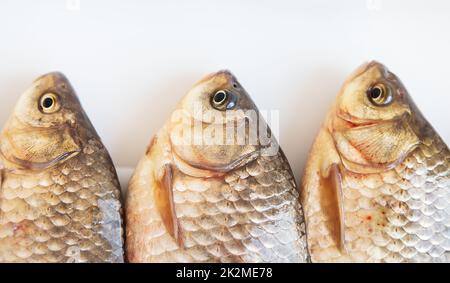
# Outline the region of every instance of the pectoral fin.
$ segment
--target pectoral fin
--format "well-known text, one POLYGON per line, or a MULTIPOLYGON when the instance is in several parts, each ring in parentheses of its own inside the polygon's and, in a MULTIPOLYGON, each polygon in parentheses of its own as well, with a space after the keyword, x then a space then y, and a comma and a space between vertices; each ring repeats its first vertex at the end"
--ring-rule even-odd
POLYGON ((327 222, 328 229, 335 244, 341 253, 345 252, 345 248, 344 227, 345 229, 342 189, 341 183, 342 181, 340 170, 338 164, 332 164, 328 171, 328 176, 321 176, 320 185, 320 200, 327 222))
POLYGON ((3 165, 1 159, 0 162, 0 192, 2 188, 3 170, 4 172, 3 168, 3 165))
POLYGON ((162 220, 168 233, 173 237, 179 246, 183 244, 181 231, 179 223, 176 215, 174 199, 173 198, 173 170, 171 165, 167 164, 162 168, 163 172, 157 180, 155 189, 154 190, 156 206, 160 214, 162 220))

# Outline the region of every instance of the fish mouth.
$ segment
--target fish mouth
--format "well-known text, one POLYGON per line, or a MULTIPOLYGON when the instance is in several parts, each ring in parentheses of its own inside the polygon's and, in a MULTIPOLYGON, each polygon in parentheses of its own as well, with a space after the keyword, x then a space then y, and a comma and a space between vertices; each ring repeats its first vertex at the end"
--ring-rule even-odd
POLYGON ((62 72, 58 71, 54 71, 46 73, 42 75, 41 75, 32 81, 35 83, 48 78, 52 78, 56 80, 56 79, 63 80, 67 81, 67 79, 65 75, 62 72))
POLYGON ((197 86, 210 80, 214 78, 223 75, 225 78, 226 76, 227 81, 237 81, 236 77, 234 76, 232 72, 226 69, 224 69, 214 72, 208 74, 195 83, 194 83, 193 87, 197 86))

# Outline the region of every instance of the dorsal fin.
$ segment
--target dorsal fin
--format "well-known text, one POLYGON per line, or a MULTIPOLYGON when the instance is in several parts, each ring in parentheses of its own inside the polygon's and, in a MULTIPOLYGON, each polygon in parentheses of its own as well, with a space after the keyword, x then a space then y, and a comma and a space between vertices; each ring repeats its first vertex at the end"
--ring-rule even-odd
POLYGON ((156 206, 160 214, 162 220, 168 232, 175 240, 179 246, 183 245, 182 235, 179 223, 176 215, 174 199, 173 198, 173 169, 171 164, 165 164, 163 168, 163 174, 157 180, 154 192, 155 194, 155 198, 156 206))

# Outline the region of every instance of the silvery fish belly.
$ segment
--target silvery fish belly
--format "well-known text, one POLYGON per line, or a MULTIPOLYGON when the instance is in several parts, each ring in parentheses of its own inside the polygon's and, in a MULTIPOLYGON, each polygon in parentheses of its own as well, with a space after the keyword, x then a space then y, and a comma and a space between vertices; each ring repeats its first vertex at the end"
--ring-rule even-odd
POLYGON ((0 262, 123 262, 123 236, 121 215, 120 188, 114 167, 108 153, 83 110, 69 82, 61 73, 50 73, 37 79, 32 85, 20 98, 0 137, 0 262))
POLYGON ((302 201, 304 205, 309 248, 312 262, 450 262, 450 153, 448 147, 421 114, 398 78, 380 63, 370 62, 360 67, 344 84, 311 150, 303 180, 302 201))
POLYGON ((205 78, 196 84, 181 101, 171 118, 153 139, 145 155, 138 165, 130 182, 126 204, 127 226, 127 254, 129 262, 306 262, 309 258, 307 251, 304 221, 296 184, 287 160, 272 135, 266 135, 266 141, 250 142, 248 129, 239 135, 235 132, 227 143, 206 143, 207 137, 216 138, 231 125, 236 125, 243 121, 256 121, 258 110, 248 95, 229 71, 220 71, 205 78), (247 142, 240 143, 235 140, 245 136, 247 142), (187 136, 192 138, 183 140, 187 136))

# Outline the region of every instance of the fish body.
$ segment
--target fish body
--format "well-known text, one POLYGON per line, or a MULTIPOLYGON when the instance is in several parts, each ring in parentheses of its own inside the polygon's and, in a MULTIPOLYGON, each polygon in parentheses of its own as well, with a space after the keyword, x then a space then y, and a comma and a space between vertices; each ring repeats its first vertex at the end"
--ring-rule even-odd
POLYGON ((66 78, 60 73, 49 73, 37 79, 21 97, 13 113, 2 132, 0 138, 0 161, 2 165, 0 183, 0 262, 123 262, 123 237, 120 195, 120 188, 114 167, 107 151, 83 110, 74 91, 66 78))
MULTIPOLYGON (((126 201, 127 229, 127 257, 130 262, 306 262, 308 258, 304 222, 296 184, 287 160, 280 149, 270 153, 257 145, 244 144, 216 145, 180 145, 176 128, 184 123, 170 119, 153 139, 145 155, 140 161, 130 182, 126 201)), ((177 108, 182 114, 200 122, 200 127, 205 128, 218 121, 195 116, 193 107, 197 102, 206 109, 222 114, 226 112, 231 113, 231 119, 241 119, 237 110, 257 109, 248 95, 229 71, 222 71, 204 78, 185 96, 177 108), (224 105, 216 105, 217 109, 211 108, 211 104, 222 100, 224 94, 224 105)), ((276 141, 272 138, 271 145, 275 145, 276 141)), ((190 130, 192 125, 185 125, 190 130)))
POLYGON ((313 262, 450 262, 450 153, 448 147, 422 115, 399 79, 379 62, 371 62, 360 67, 344 84, 315 141, 309 156, 303 179, 301 199, 304 207, 311 258, 313 262))

